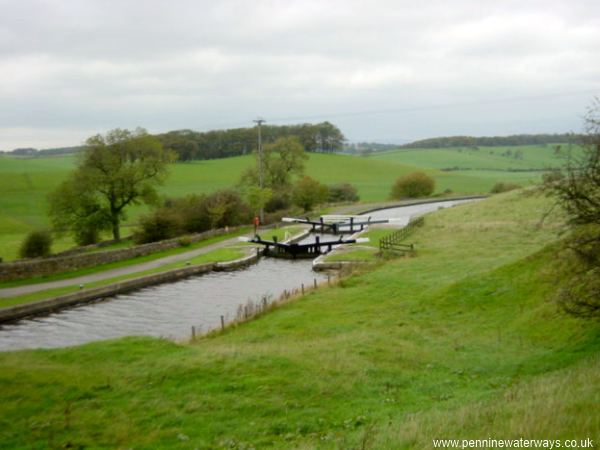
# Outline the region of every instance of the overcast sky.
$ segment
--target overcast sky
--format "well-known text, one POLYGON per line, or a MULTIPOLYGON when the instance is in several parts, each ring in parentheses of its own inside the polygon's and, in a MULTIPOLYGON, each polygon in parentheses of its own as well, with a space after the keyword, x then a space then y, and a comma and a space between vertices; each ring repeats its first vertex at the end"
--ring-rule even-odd
POLYGON ((113 128, 146 127, 151 133, 184 128, 199 130, 248 126, 258 114, 272 124, 328 120, 338 125, 350 140, 398 141, 445 135, 501 135, 519 133, 581 131, 581 117, 594 95, 600 94, 600 0, 464 0, 318 1, 83 0, 0 0, 0 149, 78 145, 90 135, 113 128))

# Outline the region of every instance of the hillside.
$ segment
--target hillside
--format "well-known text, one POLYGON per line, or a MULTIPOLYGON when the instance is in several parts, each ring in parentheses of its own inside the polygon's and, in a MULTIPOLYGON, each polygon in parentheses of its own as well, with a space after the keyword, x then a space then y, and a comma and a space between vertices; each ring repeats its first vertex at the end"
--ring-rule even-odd
POLYGON ((430 138, 419 140, 402 145, 403 148, 440 148, 486 146, 513 146, 542 145, 559 143, 568 144, 580 142, 582 136, 572 133, 563 133, 561 134, 526 134, 502 136, 450 136, 430 138))
POLYGON ((339 286, 317 291, 259 319, 189 345, 148 338, 131 338, 51 351, 28 351, 0 354, 0 446, 7 448, 31 447, 184 448, 356 448, 371 449, 432 448, 431 438, 478 439, 491 437, 561 439, 600 438, 600 393, 598 389, 600 329, 597 323, 583 322, 563 315, 550 300, 561 281, 555 255, 561 216, 553 215, 541 225, 538 219, 548 206, 547 199, 514 192, 476 203, 435 212, 414 236, 418 252, 417 257, 389 261, 372 271, 345 279, 339 286))
POLYGON ((557 153, 556 146, 550 145, 538 145, 540 146, 498 147, 480 147, 476 148, 462 147, 443 149, 430 148, 426 149, 402 149, 376 153, 369 157, 374 159, 405 164, 413 164, 417 163, 422 167, 450 170, 520 171, 529 171, 544 170, 563 166, 569 149, 563 145, 557 153))
MULTIPOLYGON (((9 260, 16 258, 19 246, 25 234, 35 228, 48 226, 46 195, 59 184, 73 168, 75 160, 73 156, 24 159, 17 159, 5 156, 0 159, 0 257, 9 260)), ((421 161, 417 158, 405 163, 399 161, 371 158, 361 158, 345 155, 310 153, 306 168, 307 174, 327 184, 350 182, 357 186, 362 201, 387 200, 393 181, 399 176, 427 166, 427 159, 421 161)), ((173 164, 167 181, 161 192, 167 196, 181 196, 193 193, 199 194, 234 186, 244 169, 254 164, 253 156, 247 156, 173 164)), ((427 170, 436 180, 438 193, 450 188, 453 192, 466 194, 488 192, 496 181, 510 181, 514 178, 504 173, 492 176, 469 173, 455 173, 438 171, 433 167, 427 170)), ((56 241, 55 252, 74 245, 67 236, 56 241)), ((146 208, 139 207, 130 209, 128 223, 132 224, 146 208)), ((519 180, 524 184, 537 180, 540 174, 523 176, 519 180)))

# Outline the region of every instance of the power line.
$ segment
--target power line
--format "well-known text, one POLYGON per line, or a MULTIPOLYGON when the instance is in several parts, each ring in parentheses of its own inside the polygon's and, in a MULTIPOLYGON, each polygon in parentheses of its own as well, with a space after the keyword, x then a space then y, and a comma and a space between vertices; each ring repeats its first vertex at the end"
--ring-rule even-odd
MULTIPOLYGON (((520 96, 499 98, 460 102, 446 103, 385 109, 373 109, 357 111, 336 112, 332 112, 298 116, 276 117, 268 119, 271 123, 288 122, 295 122, 313 120, 325 120, 339 118, 386 114, 397 114, 462 107, 490 105, 497 104, 506 104, 526 101, 565 97, 583 94, 600 94, 600 89, 589 89, 585 90, 525 96, 520 96)), ((220 129, 229 128, 242 127, 248 122, 239 122, 235 123, 206 125, 205 127, 209 129, 220 129)))

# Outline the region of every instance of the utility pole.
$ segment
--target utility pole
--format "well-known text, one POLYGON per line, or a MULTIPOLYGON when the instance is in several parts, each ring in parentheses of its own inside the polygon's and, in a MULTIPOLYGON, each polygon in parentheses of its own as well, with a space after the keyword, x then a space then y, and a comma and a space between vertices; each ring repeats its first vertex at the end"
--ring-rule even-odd
MULTIPOLYGON (((261 126, 265 121, 265 119, 259 117, 252 122, 257 123, 258 129, 258 156, 259 166, 258 170, 259 174, 259 186, 262 190, 264 184, 263 179, 263 155, 261 133, 261 126)), ((264 223, 264 210, 261 206, 260 213, 260 220, 261 224, 264 223)))

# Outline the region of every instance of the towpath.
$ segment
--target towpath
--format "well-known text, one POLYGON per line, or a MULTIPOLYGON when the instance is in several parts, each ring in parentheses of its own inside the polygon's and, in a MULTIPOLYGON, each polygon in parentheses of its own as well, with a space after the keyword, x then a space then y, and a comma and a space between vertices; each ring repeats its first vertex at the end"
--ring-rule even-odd
POLYGON ((45 290, 94 282, 136 273, 157 268, 173 263, 187 260, 214 250, 228 246, 239 242, 237 237, 235 237, 186 252, 168 256, 150 261, 145 262, 99 272, 66 279, 52 281, 0 289, 0 298, 10 297, 29 294, 45 290))

